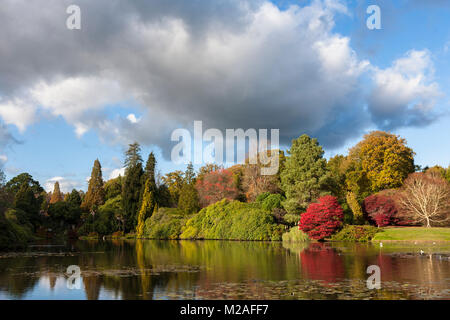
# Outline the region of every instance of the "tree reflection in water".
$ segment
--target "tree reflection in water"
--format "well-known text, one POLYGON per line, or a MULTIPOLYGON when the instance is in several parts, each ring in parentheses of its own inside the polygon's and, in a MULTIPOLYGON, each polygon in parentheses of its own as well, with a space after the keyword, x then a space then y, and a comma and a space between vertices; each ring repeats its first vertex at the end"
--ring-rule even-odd
POLYGON ((419 255, 416 247, 386 245, 381 249, 375 245, 331 243, 291 244, 271 242, 201 241, 80 241, 68 244, 64 247, 37 247, 21 254, 2 254, 0 260, 0 298, 19 299, 53 298, 58 299, 272 299, 357 299, 365 298, 380 299, 397 299, 450 298, 450 260, 437 259, 436 253, 449 255, 450 247, 435 247, 425 252, 434 251, 435 256, 419 255), (66 277, 65 272, 68 265, 79 265, 82 272, 82 290, 69 290, 65 285, 66 277), (367 278, 366 268, 373 263, 381 267, 382 289, 378 291, 368 290, 365 282, 367 278))

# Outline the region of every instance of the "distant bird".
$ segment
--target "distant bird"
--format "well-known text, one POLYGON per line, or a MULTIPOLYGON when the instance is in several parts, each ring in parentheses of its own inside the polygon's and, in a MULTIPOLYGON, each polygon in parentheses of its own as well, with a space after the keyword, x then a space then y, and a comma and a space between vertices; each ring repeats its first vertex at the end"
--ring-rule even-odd
POLYGON ((424 252, 423 250, 420 250, 420 251, 421 256, 424 252))
POLYGON ((381 241, 380 243, 380 247, 383 247, 383 245, 381 241))

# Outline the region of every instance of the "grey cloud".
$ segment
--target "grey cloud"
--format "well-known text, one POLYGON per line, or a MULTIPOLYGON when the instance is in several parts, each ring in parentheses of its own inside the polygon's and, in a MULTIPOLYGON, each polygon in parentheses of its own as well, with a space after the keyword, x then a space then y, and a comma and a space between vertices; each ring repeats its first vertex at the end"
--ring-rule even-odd
MULTIPOLYGON (((303 132, 317 136, 326 147, 338 147, 362 131, 368 122, 364 99, 359 79, 365 71, 363 65, 345 39, 332 31, 335 8, 329 8, 316 0, 308 7, 281 13, 263 1, 184 1, 180 0, 128 1, 117 0, 75 1, 82 9, 82 31, 73 31, 65 29, 65 8, 74 1, 49 0, 41 1, 6 0, 2 2, 0 14, 0 95, 4 97, 21 96, 41 80, 50 84, 69 77, 104 77, 116 81, 140 106, 142 121, 134 124, 122 118, 108 119, 102 111, 88 112, 80 119, 88 127, 98 131, 105 142, 125 144, 133 140, 160 146, 166 154, 171 145, 169 132, 178 127, 191 127, 194 120, 203 120, 205 128, 280 128, 281 142, 286 144, 303 132), (333 60, 333 56, 340 57, 339 61, 333 60)), ((393 125, 415 125, 414 121, 400 123, 393 121, 393 125)), ((382 117, 398 117, 395 112, 382 117)))

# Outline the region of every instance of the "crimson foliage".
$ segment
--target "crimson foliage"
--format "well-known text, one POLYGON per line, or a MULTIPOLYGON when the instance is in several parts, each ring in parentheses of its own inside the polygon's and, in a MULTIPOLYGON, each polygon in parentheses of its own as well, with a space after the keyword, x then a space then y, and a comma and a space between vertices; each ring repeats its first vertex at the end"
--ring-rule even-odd
POLYGON ((378 227, 382 227, 397 223, 396 215, 397 209, 394 201, 391 197, 383 195, 378 194, 369 196, 364 200, 362 208, 369 221, 375 223, 378 227))
POLYGON ((330 236, 342 226, 344 216, 342 207, 339 204, 336 197, 330 196, 324 196, 318 199, 318 203, 311 203, 308 207, 306 212, 302 214, 299 223, 299 229, 307 233, 311 239, 321 240, 330 236))
POLYGON ((200 203, 203 208, 213 203, 215 203, 225 198, 228 199, 233 200, 237 198, 239 194, 239 191, 237 187, 233 177, 233 173, 229 170, 225 169, 221 169, 205 174, 203 178, 197 180, 196 184, 196 188, 198 192, 200 203))

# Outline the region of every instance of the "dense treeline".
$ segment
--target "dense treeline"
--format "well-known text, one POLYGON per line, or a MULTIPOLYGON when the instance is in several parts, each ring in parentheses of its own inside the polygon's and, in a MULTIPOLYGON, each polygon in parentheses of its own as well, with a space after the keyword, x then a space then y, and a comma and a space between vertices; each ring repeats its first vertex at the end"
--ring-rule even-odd
POLYGON ((0 247, 24 243, 34 238, 93 236, 106 235, 171 239, 236 239, 259 240, 281 239, 282 232, 298 224, 311 238, 324 239, 342 229, 343 225, 419 225, 430 226, 447 225, 449 221, 450 168, 435 167, 420 168, 414 164, 414 152, 401 137, 385 132, 375 131, 368 134, 345 155, 337 155, 327 160, 317 140, 305 135, 293 140, 287 154, 279 150, 280 169, 276 175, 268 176, 261 175, 261 164, 244 163, 227 168, 209 163, 196 172, 190 163, 185 172, 175 171, 162 176, 156 174, 157 161, 153 153, 149 154, 144 166, 139 143, 131 144, 125 154, 125 175, 104 182, 100 160, 94 161, 87 192, 76 190, 63 194, 57 181, 52 192, 47 193, 31 175, 23 173, 6 182, 4 174, 0 170, 0 247))

